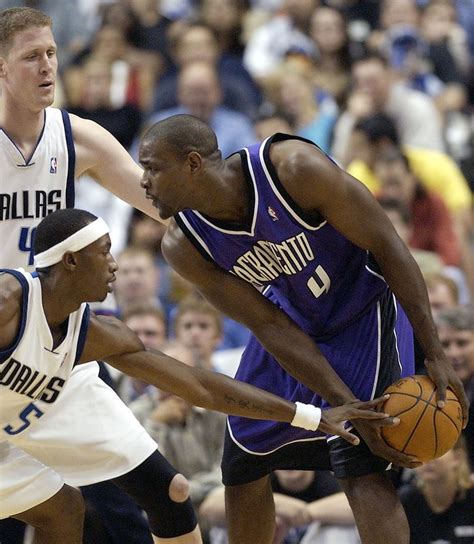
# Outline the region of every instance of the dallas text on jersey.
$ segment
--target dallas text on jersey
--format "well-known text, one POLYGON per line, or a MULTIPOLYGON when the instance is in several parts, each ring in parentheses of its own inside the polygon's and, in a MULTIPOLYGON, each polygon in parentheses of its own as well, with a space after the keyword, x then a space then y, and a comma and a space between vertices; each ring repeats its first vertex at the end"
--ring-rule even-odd
POLYGON ((66 381, 58 376, 54 376, 48 379, 48 376, 39 372, 20 362, 13 358, 9 358, 6 362, 0 364, 0 385, 8 388, 12 391, 29 397, 33 399, 37 399, 47 403, 51 403, 55 402, 66 381))
POLYGON ((62 189, 56 189, 50 191, 38 190, 24 191, 8 193, 0 193, 0 221, 29 218, 44 218, 52 212, 61 209, 62 195, 62 189))

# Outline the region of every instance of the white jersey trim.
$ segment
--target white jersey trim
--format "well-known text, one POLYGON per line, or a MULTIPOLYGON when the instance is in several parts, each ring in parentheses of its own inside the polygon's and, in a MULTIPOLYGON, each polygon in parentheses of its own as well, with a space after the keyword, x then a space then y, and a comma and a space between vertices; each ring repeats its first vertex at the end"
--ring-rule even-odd
POLYGON ((244 147, 243 151, 246 153, 246 158, 252 182, 254 194, 254 206, 253 210, 251 226, 250 230, 241 230, 241 231, 225 229, 216 225, 204 217, 200 212, 193 210, 191 211, 202 221, 216 230, 226 234, 235 235, 241 235, 254 236, 257 217, 258 211, 259 199, 259 195, 255 178, 255 175, 252 166, 248 149, 244 147))
POLYGON ((207 245, 204 241, 195 230, 191 224, 189 222, 185 216, 185 215, 180 212, 179 214, 178 214, 181 221, 185 224, 187 228, 194 237, 196 240, 203 248, 211 258, 211 259, 215 261, 215 260, 210 250, 207 245))
POLYGON ((263 456, 269 455, 277 451, 282 448, 295 443, 309 442, 313 442, 317 440, 326 440, 326 436, 314 437, 315 438, 298 439, 287 442, 278 447, 273 449, 266 452, 256 452, 247 448, 240 443, 235 437, 232 431, 230 424, 229 419, 227 419, 227 425, 230 436, 233 442, 242 450, 252 455, 263 456))

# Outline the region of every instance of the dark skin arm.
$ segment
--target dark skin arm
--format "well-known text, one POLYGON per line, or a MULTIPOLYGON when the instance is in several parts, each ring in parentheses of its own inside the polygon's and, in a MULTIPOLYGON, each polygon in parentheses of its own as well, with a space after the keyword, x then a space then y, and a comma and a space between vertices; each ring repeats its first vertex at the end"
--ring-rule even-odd
MULTIPOLYGON (((233 415, 238 415, 250 418, 281 421, 291 423, 295 414, 295 404, 262 390, 218 373, 191 367, 157 351, 146 351, 138 337, 120 321, 114 318, 91 315, 84 351, 80 359, 80 363, 92 360, 104 360, 116 368, 131 376, 152 384, 161 389, 177 395, 195 405, 233 415)), ((369 402, 354 401, 346 405, 324 411, 320 425, 322 431, 338 434, 352 443, 356 443, 358 438, 343 429, 343 421, 363 417, 375 420, 383 419, 386 415, 373 410, 381 404, 383 399, 379 398, 369 402)))
POLYGON ((432 316, 425 284, 419 268, 405 244, 401 240, 380 206, 365 187, 354 178, 340 169, 319 152, 311 152, 311 145, 288 142, 287 150, 277 144, 271 158, 276 162, 278 173, 286 188, 296 203, 309 212, 318 211, 341 233, 356 245, 371 252, 377 261, 389 286, 402 305, 413 327, 415 334, 425 353, 427 370, 437 386, 437 402, 444 402, 448 385, 454 390, 462 405, 464 426, 467 424, 468 410, 468 402, 461 382, 446 358, 439 340, 432 316), (318 181, 311 183, 300 184, 301 179, 318 181))

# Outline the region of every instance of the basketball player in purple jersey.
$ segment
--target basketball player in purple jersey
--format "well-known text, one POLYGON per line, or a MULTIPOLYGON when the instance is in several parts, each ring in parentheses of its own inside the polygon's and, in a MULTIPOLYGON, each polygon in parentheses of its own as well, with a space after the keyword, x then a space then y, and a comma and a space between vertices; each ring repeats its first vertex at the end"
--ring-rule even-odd
MULTIPOLYGON (((337 167, 317 146, 301 138, 280 134, 222 160, 215 135, 208 126, 192 116, 177 115, 155 124, 145 135, 140 146, 140 161, 144 169, 142 185, 163 218, 174 217, 163 241, 163 253, 171 265, 225 313, 249 327, 253 333, 242 358, 236 377, 290 399, 301 398, 318 406, 338 405, 356 397, 365 400, 376 396, 401 375, 413 373, 413 329, 425 352, 427 370, 438 386, 438 402, 442 404, 448 383, 461 400, 465 422, 468 404, 461 385, 445 357, 436 334, 422 277, 411 255, 370 193, 356 180, 337 167)), ((291 428, 285 424, 229 417, 222 465, 230 543, 271 544, 274 530, 274 509, 268 474, 275 469, 332 469, 350 501, 363 543, 409 543, 409 530, 405 514, 386 472, 390 463, 407 467, 419 465, 418 461, 388 447, 380 437, 380 422, 356 421, 351 423, 363 440, 356 448, 333 436, 291 428), (250 517, 259 523, 247 523, 250 517)))

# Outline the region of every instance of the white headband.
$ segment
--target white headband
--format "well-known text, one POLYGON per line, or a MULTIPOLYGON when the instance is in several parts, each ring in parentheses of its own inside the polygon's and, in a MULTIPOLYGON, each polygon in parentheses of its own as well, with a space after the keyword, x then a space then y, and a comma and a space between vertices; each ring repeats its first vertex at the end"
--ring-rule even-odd
POLYGON ((98 218, 64 240, 48 249, 38 254, 34 258, 35 268, 45 268, 60 262, 64 254, 68 251, 75 252, 80 250, 94 242, 109 232, 108 226, 102 218, 98 218))

